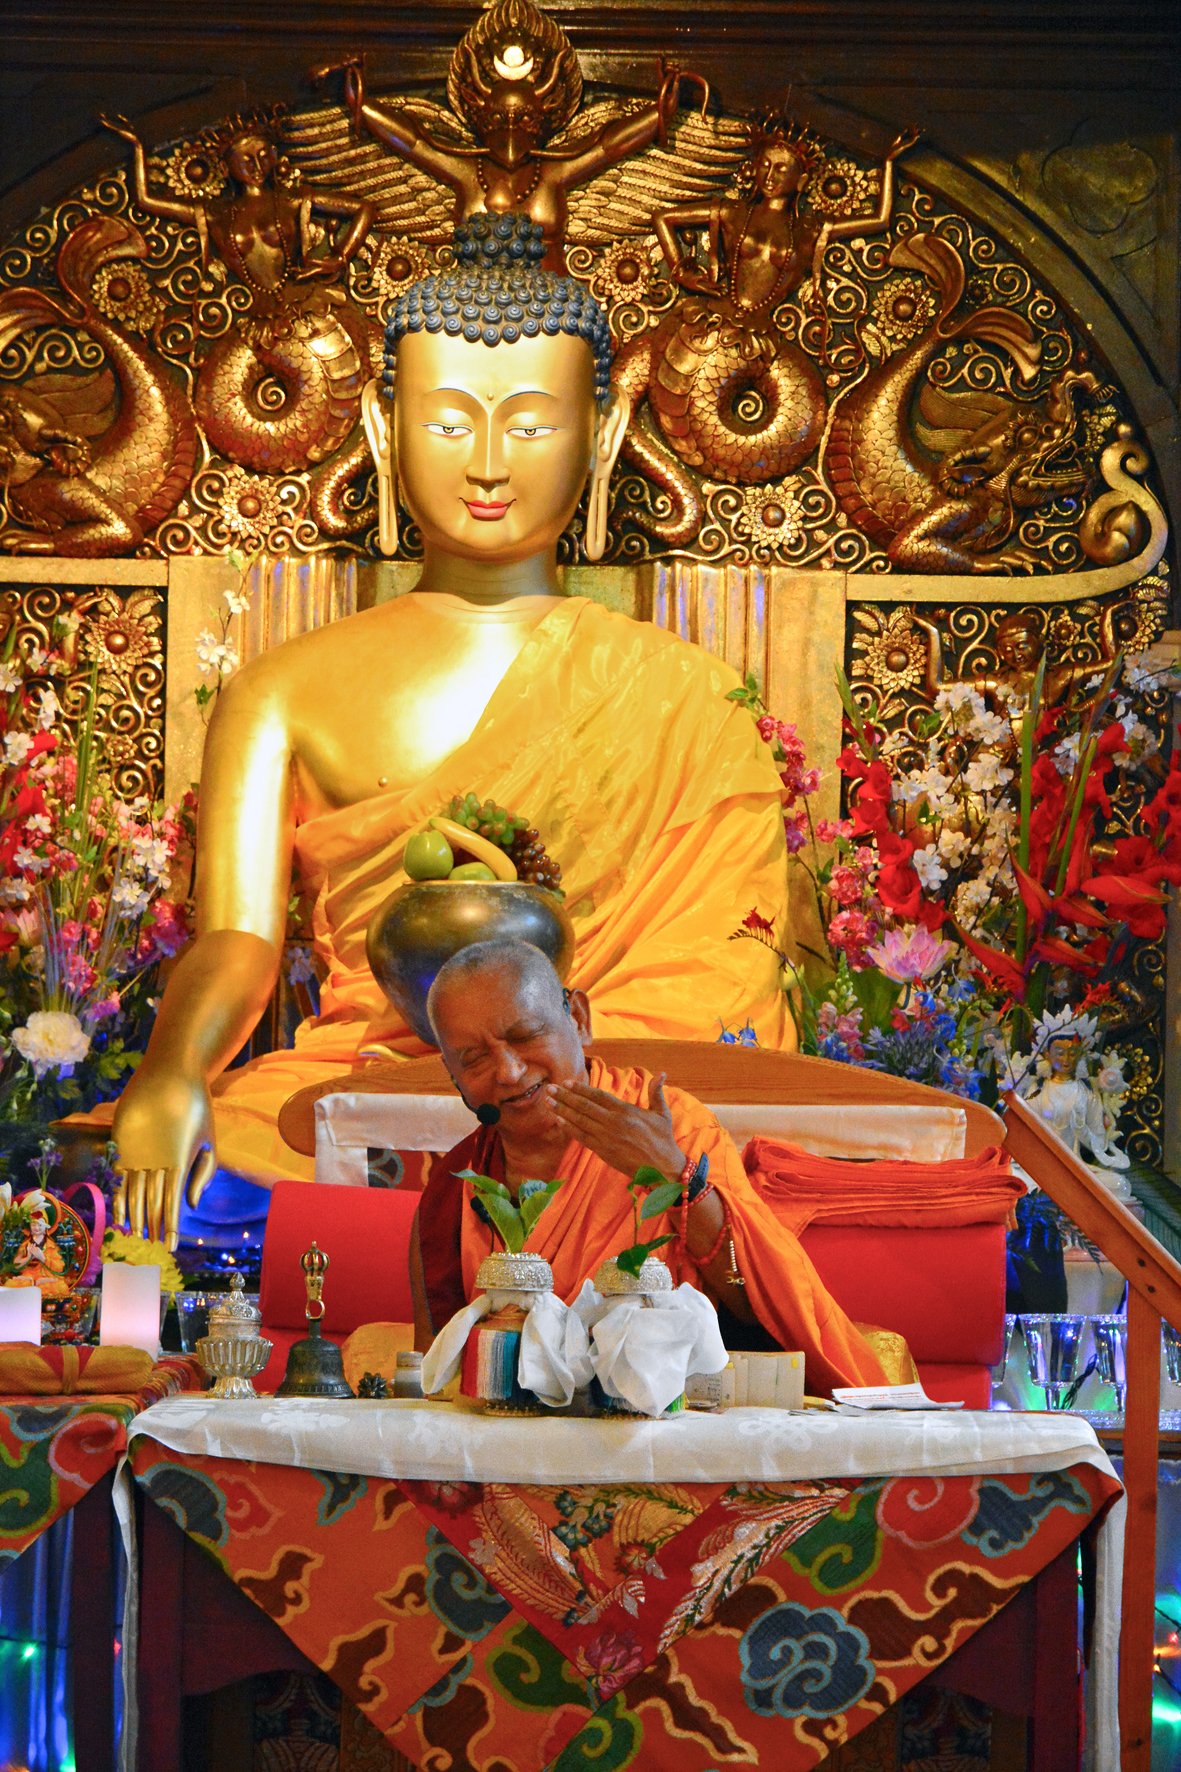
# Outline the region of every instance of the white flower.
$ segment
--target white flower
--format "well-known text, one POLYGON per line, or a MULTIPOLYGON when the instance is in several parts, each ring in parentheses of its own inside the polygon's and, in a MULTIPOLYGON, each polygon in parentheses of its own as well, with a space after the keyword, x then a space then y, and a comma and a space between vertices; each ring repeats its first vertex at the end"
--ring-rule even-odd
POLYGON ((4 879, 0 879, 0 906, 26 903, 30 895, 30 888, 24 880, 11 877, 4 879))
POLYGON ((5 734, 4 741, 5 761, 9 766, 18 767, 24 764, 32 748, 33 741, 30 735, 19 731, 5 734))
POLYGON ((985 711, 985 704, 979 692, 968 683, 956 680, 938 692, 935 702, 935 710, 952 716, 952 724, 963 725, 977 717, 985 711))
POLYGON ((21 1057, 33 1067, 37 1079, 53 1068, 61 1078, 70 1077, 75 1065, 86 1057, 90 1047, 90 1036, 85 1032, 76 1016, 66 1011, 39 1011, 31 1014, 25 1025, 14 1030, 12 1040, 21 1057))
POLYGON ((42 872, 50 866, 48 859, 38 855, 26 845, 17 849, 12 857, 14 865, 26 872, 37 874, 42 872))
POLYGON ((11 1208, 12 1200, 12 1188, 10 1183, 3 1181, 0 1185, 0 1217, 6 1215, 11 1208))
POLYGON ((947 879, 947 871, 942 865, 938 849, 934 845, 916 850, 912 857, 912 862, 924 891, 933 894, 947 879))
POLYGON ((150 894, 143 891, 139 883, 130 879, 122 878, 116 882, 111 891, 111 902, 126 916, 135 917, 143 914, 150 902, 150 894))
POLYGON ((35 813, 27 816, 24 822, 26 831, 34 835, 49 836, 52 830, 52 821, 48 814, 35 813))
POLYGON ((25 655, 25 664, 28 672, 33 675, 40 674, 44 672, 49 661, 49 654, 44 648, 34 647, 25 655))
POLYGON ((946 825, 940 832, 937 839, 937 846, 940 856, 949 868, 958 868, 962 863, 970 848, 969 838, 963 831, 946 825))
POLYGON ((1078 766, 1081 734, 1076 732, 1067 735, 1056 745, 1052 754, 1055 766, 1059 774, 1065 777, 1070 777, 1078 766))
POLYGON ((131 844, 132 857, 135 866, 157 878, 166 871, 171 858, 167 843, 162 839, 149 835, 133 837, 131 844))
POLYGON ((236 615, 248 613, 251 607, 251 598, 240 590, 227 589, 224 593, 224 599, 231 614, 236 615))
POLYGON ((286 975, 289 985, 312 982, 316 976, 312 961, 310 949, 306 945, 297 944, 289 950, 286 968, 286 975))
POLYGON ((204 630, 196 637, 196 651, 199 663, 206 673, 215 673, 221 676, 227 676, 237 669, 240 661, 236 648, 221 640, 211 630, 204 630))
POLYGON ((996 753, 985 751, 972 758, 964 772, 964 783, 970 793, 988 793, 998 791, 1013 780, 1013 771, 1005 767, 996 753))
POLYGON ((8 661, 0 660, 0 693, 9 693, 18 688, 21 682, 21 678, 8 661))
POLYGON ((38 726, 45 731, 51 730, 64 710, 53 687, 46 687, 41 692, 38 714, 38 726))

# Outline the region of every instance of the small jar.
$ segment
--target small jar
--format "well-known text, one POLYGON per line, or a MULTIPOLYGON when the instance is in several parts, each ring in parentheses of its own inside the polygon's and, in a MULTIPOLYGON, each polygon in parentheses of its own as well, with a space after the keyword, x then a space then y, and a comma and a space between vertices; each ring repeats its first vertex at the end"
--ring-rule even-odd
POLYGON ((209 1309, 209 1334, 196 1341, 196 1351, 204 1372, 215 1380, 211 1395, 224 1399, 251 1399, 257 1396, 252 1381, 265 1367, 272 1351, 272 1343, 260 1334, 261 1312, 244 1294, 243 1275, 232 1276, 230 1292, 209 1309))
POLYGON ((392 1395, 396 1398, 405 1398, 422 1400, 424 1395, 421 1376, 423 1357, 421 1353, 408 1351, 397 1353, 392 1395))
POLYGON ((490 1413, 539 1414, 546 1412, 538 1397, 518 1383, 521 1334, 526 1317, 537 1298, 553 1290, 552 1270, 543 1258, 529 1254, 500 1253, 485 1257, 476 1275, 477 1292, 493 1294, 493 1308, 470 1333, 462 1355, 460 1394, 482 1403, 490 1413))
MULTIPOLYGON (((606 1300, 638 1297, 642 1309, 656 1309, 653 1301, 658 1295, 669 1294, 674 1290, 672 1276, 666 1264, 655 1256, 648 1256, 642 1264, 638 1275, 633 1275, 619 1268, 614 1258, 604 1262, 594 1276, 594 1286, 606 1300)), ((595 1376, 591 1383, 589 1395, 592 1407, 601 1414, 632 1417, 644 1414, 624 1399, 607 1390, 595 1376)), ((687 1407, 683 1392, 663 1412, 661 1418, 678 1414, 687 1407)))

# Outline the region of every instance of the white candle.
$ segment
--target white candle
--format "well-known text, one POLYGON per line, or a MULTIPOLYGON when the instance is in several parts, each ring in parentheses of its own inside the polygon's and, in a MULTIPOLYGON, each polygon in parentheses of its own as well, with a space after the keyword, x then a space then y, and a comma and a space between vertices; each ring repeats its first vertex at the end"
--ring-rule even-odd
POLYGON ((143 1349, 155 1357, 159 1351, 160 1309, 160 1270, 158 1266, 112 1262, 102 1264, 101 1288, 100 1345, 128 1346, 143 1349))
POLYGON ((42 1338, 41 1301, 41 1290, 35 1286, 17 1288, 0 1286, 0 1342, 21 1342, 40 1344, 42 1338))

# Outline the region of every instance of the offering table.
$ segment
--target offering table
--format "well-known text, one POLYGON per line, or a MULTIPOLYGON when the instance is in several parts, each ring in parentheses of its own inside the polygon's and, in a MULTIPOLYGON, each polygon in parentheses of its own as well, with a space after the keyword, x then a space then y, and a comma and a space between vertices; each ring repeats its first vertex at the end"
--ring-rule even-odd
MULTIPOLYGON (((731 1763, 813 1767, 964 1646, 1046 1570, 1071 1568, 1077 1539, 1100 1526, 1090 1743, 1098 1767, 1117 1764, 1114 1688, 1122 1501, 1117 1481, 1089 1426, 1073 1417, 936 1412, 865 1416, 744 1410, 656 1422, 488 1417, 450 1404, 293 1401, 219 1405, 194 1397, 157 1406, 138 1421, 129 1460, 148 1506, 165 1512, 412 1763, 528 1770, 596 1763, 697 1772, 731 1763)), ((184 1595, 153 1581, 151 1530, 145 1531, 140 1652, 141 1767, 168 1747, 146 1733, 184 1622, 184 1595)), ((1031 1762, 1043 1767, 1074 1765, 1071 1730, 1060 1709, 1031 1762)), ((1047 1644, 1074 1690, 1074 1636, 1047 1644)), ((1073 1574, 1065 1589, 1073 1620, 1073 1574)))

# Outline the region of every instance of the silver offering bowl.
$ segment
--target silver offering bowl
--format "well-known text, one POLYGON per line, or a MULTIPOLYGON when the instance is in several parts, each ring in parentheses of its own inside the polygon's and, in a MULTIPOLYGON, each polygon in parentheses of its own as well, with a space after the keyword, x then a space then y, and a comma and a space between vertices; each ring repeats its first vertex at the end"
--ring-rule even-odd
POLYGON ((426 996, 443 964, 464 947, 486 940, 518 940, 532 944, 546 954, 564 979, 574 953, 574 929, 559 900, 548 890, 525 882, 481 881, 429 881, 410 883, 399 888, 375 911, 367 930, 366 949, 369 965, 383 991, 425 1044, 437 1046, 426 1015, 426 996))
POLYGON ((265 1367, 274 1345, 262 1336, 223 1335, 208 1335, 197 1342, 196 1353, 204 1372, 215 1380, 210 1394, 216 1398, 230 1400, 257 1398, 252 1381, 265 1367))

